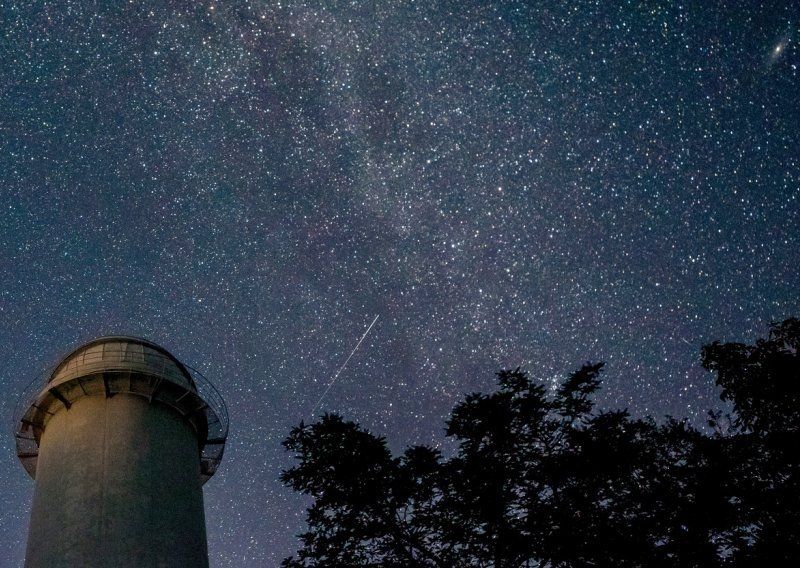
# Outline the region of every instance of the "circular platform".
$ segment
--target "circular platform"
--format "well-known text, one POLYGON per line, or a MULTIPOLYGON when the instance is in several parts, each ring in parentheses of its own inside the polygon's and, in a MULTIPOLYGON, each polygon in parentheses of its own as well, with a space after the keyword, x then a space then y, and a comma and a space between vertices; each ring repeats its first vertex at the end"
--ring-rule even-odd
POLYGON ((23 393, 14 416, 14 425, 17 454, 27 472, 35 479, 40 439, 49 421, 58 411, 69 410, 73 403, 81 397, 98 396, 133 395, 147 399, 149 403, 164 405, 178 413, 196 432, 200 453, 201 479, 204 484, 215 473, 223 456, 229 423, 227 410, 223 399, 213 385, 198 372, 185 365, 163 348, 145 339, 123 336, 109 336, 96 339, 80 346, 60 360, 53 369, 34 380, 23 393))

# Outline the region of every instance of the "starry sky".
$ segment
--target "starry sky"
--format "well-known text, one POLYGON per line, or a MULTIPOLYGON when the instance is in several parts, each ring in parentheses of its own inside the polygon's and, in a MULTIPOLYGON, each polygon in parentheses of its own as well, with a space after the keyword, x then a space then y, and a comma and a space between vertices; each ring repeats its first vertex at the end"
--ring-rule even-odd
MULTIPOLYGON (((466 392, 492 390, 497 369, 521 366, 550 385, 588 360, 607 362, 601 405, 642 415, 686 417, 698 423, 717 401, 712 378, 699 367, 699 347, 715 339, 749 341, 764 334, 769 322, 800 314, 798 255, 800 211, 800 9, 795 2, 411 0, 242 0, 0 1, 0 413, 8 424, 22 388, 77 344, 105 334, 138 335, 159 343, 214 382, 231 410, 231 432, 223 464, 205 489, 211 567, 271 567, 295 550, 306 504, 277 481, 280 470, 293 464, 279 444, 294 424, 324 412, 337 412, 388 438, 395 451, 410 443, 442 444, 443 419, 466 392)), ((0 544, 4 566, 21 566, 33 485, 16 459, 9 427, 0 439, 0 544)))

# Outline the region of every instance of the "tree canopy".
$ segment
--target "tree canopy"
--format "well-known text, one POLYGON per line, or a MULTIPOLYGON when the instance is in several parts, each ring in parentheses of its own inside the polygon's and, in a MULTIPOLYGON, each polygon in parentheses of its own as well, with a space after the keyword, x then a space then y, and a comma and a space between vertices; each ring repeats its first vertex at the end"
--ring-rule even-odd
POLYGON ((282 562, 284 567, 518 567, 637 566, 658 567, 787 566, 800 557, 800 503, 798 437, 800 422, 800 320, 792 319, 772 325, 769 337, 750 345, 717 342, 702 348, 703 367, 715 372, 722 399, 732 404, 728 416, 711 413, 712 434, 701 432, 684 421, 633 418, 625 411, 597 411, 593 399, 601 383, 602 364, 588 364, 566 378, 554 392, 519 369, 498 372, 498 389, 490 394, 472 393, 455 406, 446 424, 446 435, 456 442, 457 452, 447 457, 427 446, 410 446, 399 457, 391 454, 384 439, 333 413, 314 423, 297 425, 283 443, 299 462, 282 474, 283 483, 313 498, 297 555, 282 562))

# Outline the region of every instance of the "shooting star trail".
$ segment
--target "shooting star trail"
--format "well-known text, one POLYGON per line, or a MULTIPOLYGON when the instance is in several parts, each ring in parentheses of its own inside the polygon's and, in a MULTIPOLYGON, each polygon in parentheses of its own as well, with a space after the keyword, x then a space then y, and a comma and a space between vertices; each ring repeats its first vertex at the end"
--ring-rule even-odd
POLYGON ((328 385, 323 393, 314 406, 311 411, 312 416, 335 382, 343 371, 354 354, 379 318, 379 313, 374 319, 360 339, 350 354, 328 385))

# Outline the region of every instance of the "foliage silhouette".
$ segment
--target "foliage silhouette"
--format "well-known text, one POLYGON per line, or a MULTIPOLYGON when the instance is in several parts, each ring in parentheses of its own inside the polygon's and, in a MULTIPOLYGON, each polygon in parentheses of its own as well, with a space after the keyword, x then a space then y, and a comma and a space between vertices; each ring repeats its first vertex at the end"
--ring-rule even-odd
POLYGON ((561 567, 598 566, 641 567, 788 566, 800 556, 800 494, 797 450, 800 403, 800 321, 793 318, 772 326, 769 338, 751 345, 715 343, 702 348, 702 365, 716 373, 722 399, 731 402, 730 428, 722 428, 721 414, 712 414, 713 435, 702 433, 683 421, 670 420, 661 425, 650 419, 633 419, 626 411, 596 412, 592 397, 599 388, 602 364, 587 364, 567 378, 553 393, 518 369, 498 372, 498 390, 491 394, 472 393, 456 406, 446 424, 446 435, 456 441, 456 455, 445 458, 435 448, 411 446, 399 458, 391 455, 385 440, 336 415, 326 414, 318 422, 296 426, 283 443, 299 462, 281 475, 284 484, 313 497, 299 554, 282 562, 284 567, 561 567))

